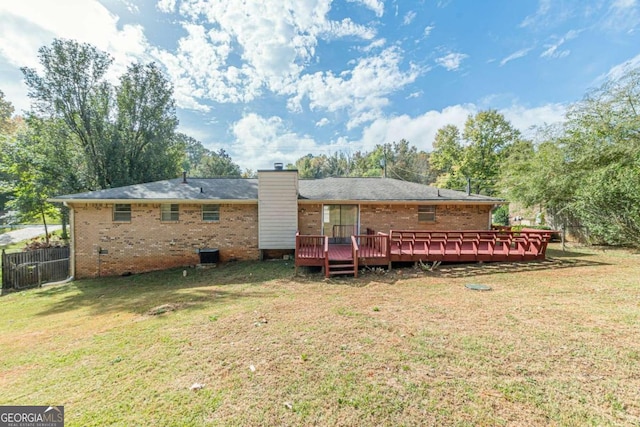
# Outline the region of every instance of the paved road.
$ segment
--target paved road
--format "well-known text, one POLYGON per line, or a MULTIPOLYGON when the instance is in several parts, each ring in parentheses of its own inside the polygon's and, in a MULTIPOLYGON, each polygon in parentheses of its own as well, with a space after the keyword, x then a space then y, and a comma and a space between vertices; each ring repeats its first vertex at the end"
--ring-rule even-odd
MULTIPOLYGON (((8 232, 0 234, 0 247, 10 244, 19 242, 33 238, 45 234, 44 226, 29 226, 27 227, 8 232)), ((53 225, 48 227, 49 233, 61 229, 61 225, 53 225)))

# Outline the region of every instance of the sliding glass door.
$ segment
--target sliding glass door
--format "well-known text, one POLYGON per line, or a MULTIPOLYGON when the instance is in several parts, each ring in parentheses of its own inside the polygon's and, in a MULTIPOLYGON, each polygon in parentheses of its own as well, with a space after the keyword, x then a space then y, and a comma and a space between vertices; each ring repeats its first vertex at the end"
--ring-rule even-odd
POLYGON ((331 243, 350 243, 350 236, 359 234, 358 219, 358 205, 324 205, 323 210, 323 234, 329 236, 331 243))

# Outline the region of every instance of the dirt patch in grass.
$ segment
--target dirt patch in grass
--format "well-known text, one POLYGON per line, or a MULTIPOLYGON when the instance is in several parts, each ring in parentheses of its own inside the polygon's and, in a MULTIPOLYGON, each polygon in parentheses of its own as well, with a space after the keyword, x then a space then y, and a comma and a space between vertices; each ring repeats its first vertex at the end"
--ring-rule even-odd
POLYGON ((548 263, 445 265, 430 273, 408 266, 387 272, 364 271, 359 278, 325 278, 317 273, 294 278, 292 262, 236 263, 183 276, 180 270, 129 277, 75 282, 64 287, 16 293, 0 299, 0 404, 64 404, 68 425, 634 425, 640 423, 640 344, 636 338, 640 325, 640 255, 627 252, 581 249, 562 254, 554 248, 548 263), (469 283, 487 284, 491 292, 474 292, 464 287, 469 283))

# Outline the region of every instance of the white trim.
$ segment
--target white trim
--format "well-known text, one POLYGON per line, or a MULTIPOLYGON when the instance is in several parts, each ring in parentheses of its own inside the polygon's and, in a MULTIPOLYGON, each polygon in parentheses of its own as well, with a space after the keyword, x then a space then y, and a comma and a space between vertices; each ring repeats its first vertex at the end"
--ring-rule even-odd
POLYGON ((299 205, 311 205, 318 204, 323 205, 327 204, 340 205, 352 205, 356 204, 361 205, 484 205, 497 206, 510 203, 508 201, 494 200, 487 201, 467 200, 433 200, 429 199, 421 200, 313 200, 306 199, 297 201, 299 205))
POLYGON ((144 205, 153 204, 179 204, 184 205, 219 204, 257 204, 259 200, 255 199, 246 200, 228 199, 63 199, 47 199, 51 202, 74 204, 140 204, 144 205))

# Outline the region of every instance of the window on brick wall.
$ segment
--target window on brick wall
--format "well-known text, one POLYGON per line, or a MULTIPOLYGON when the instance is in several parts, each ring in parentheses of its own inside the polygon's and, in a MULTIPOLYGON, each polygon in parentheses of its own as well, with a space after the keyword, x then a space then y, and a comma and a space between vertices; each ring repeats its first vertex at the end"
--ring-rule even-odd
POLYGON ((161 204, 161 221, 179 221, 179 204, 161 204))
POLYGON ((208 222, 214 222, 219 221, 220 217, 219 212, 219 205, 215 204, 207 204, 202 206, 202 220, 208 222))
POLYGON ((418 222, 435 222, 436 218, 436 206, 430 205, 432 206, 423 205, 425 206, 418 206, 418 222))
POLYGON ((131 222, 131 204, 113 204, 113 222, 131 222))

